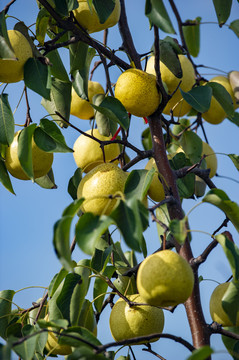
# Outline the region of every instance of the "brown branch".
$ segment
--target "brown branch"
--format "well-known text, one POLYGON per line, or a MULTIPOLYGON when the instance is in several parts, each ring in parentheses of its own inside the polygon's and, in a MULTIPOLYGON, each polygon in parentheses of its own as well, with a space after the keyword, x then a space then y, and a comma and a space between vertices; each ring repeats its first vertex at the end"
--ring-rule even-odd
POLYGON ((27 92, 27 88, 25 85, 24 88, 25 96, 27 108, 26 119, 24 126, 25 127, 29 126, 32 121, 30 114, 30 108, 27 92))
POLYGON ((6 15, 10 7, 16 0, 11 0, 5 7, 3 10, 5 13, 6 15))
POLYGON ((136 67, 136 68, 141 69, 141 66, 140 57, 135 48, 130 30, 128 25, 126 12, 124 0, 120 0, 121 6, 121 13, 120 18, 118 23, 119 29, 123 42, 122 46, 125 51, 129 57, 131 61, 133 61, 136 67))
POLYGON ((234 333, 230 331, 223 329, 221 325, 215 322, 214 322, 210 325, 209 326, 209 331, 213 334, 220 334, 236 340, 239 340, 239 334, 234 333))

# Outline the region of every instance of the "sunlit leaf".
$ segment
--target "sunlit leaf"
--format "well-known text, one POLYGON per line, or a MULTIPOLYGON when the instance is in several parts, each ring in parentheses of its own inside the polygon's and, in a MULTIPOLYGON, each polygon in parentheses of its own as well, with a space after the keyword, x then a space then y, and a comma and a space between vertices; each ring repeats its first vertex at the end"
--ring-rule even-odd
POLYGON ((232 0, 226 0, 228 1, 220 0, 213 0, 213 2, 217 17, 219 26, 221 27, 226 22, 230 15, 231 11, 232 4, 232 0))
POLYGON ((169 229, 172 235, 179 244, 183 244, 185 242, 187 235, 187 218, 185 218, 181 220, 175 219, 170 221, 169 225, 169 229))
POLYGON ((202 113, 207 111, 210 107, 212 93, 212 89, 210 87, 206 86, 197 86, 199 87, 195 87, 188 92, 184 92, 180 87, 180 91, 184 99, 197 111, 202 113))
POLYGON ((235 281, 238 281, 239 279, 239 248, 231 241, 227 238, 225 234, 220 234, 215 237, 215 238, 220 244, 221 245, 226 256, 228 261, 231 268, 232 274, 235 281))
POLYGON ((42 45, 44 44, 44 40, 47 32, 48 24, 50 16, 49 12, 48 12, 44 7, 39 10, 36 21, 36 37, 40 45, 42 45))
POLYGON ((192 354, 185 360, 205 360, 209 358, 211 354, 215 353, 214 352, 212 348, 210 346, 206 345, 201 347, 200 348, 193 351, 192 354))
POLYGON ((6 94, 2 93, 1 95, 0 93, 0 143, 8 146, 12 143, 14 136, 14 130, 15 128, 14 119, 10 105, 8 101, 8 94, 6 94))
POLYGON ((238 232, 239 232, 239 208, 238 204, 233 201, 231 201, 227 195, 223 190, 219 189, 211 189, 202 200, 203 202, 207 202, 217 207, 224 212, 229 219, 233 224, 238 232))
POLYGON ((236 36, 239 37, 239 19, 232 21, 229 26, 230 29, 232 29, 236 36))
POLYGON ((175 34, 176 33, 173 26, 166 9, 162 0, 146 0, 145 10, 145 14, 149 19, 149 21, 151 25, 155 25, 161 29, 163 31, 167 33, 175 34))
POLYGON ((232 161, 238 171, 239 171, 239 155, 233 154, 228 154, 228 156, 232 161))
MULTIPOLYGON (((107 282, 103 279, 100 277, 96 277, 94 284, 93 294, 94 300, 94 306, 97 311, 100 312, 104 301, 105 295, 106 291, 107 293, 108 286, 107 282)), ((109 278, 110 279, 115 271, 116 270, 114 266, 107 266, 104 271, 103 274, 105 276, 109 278)))
POLYGON ((234 326, 235 325, 237 324, 237 318, 239 310, 239 282, 231 281, 224 295, 223 294, 222 303, 222 307, 223 309, 226 313, 234 326))
POLYGON ((185 23, 187 23, 187 26, 183 26, 183 32, 186 43, 188 49, 190 54, 194 57, 197 57, 199 53, 200 47, 200 25, 201 17, 198 17, 194 20, 186 20, 185 23))
POLYGON ((27 175, 30 179, 34 180, 33 166, 32 159, 32 142, 33 134, 35 130, 36 126, 36 124, 32 124, 27 127, 26 127, 19 133, 18 140, 18 157, 23 170, 27 175))

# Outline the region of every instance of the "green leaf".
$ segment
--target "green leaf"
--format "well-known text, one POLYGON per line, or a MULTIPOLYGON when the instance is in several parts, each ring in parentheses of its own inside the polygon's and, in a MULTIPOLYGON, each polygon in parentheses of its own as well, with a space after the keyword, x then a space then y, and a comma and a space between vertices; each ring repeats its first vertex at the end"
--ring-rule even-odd
POLYGON ((233 224, 238 232, 239 232, 239 208, 238 204, 230 200, 226 193, 223 190, 219 189, 211 189, 202 200, 203 202, 207 202, 217 207, 225 213, 225 214, 233 224))
POLYGON ((33 166, 32 159, 32 142, 33 134, 35 130, 36 126, 36 124, 32 124, 20 131, 18 138, 18 157, 22 168, 27 175, 30 179, 34 180, 33 166))
MULTIPOLYGON (((85 345, 85 344, 84 340, 89 342, 92 346, 88 346, 88 349, 91 350, 93 345, 97 346, 101 345, 100 341, 98 340, 92 332, 87 329, 83 327, 78 326, 74 326, 67 329, 62 332, 60 337, 59 338, 59 344, 63 344, 73 346, 71 347, 76 347, 81 350, 85 345), (72 336, 64 336, 64 334, 70 335, 72 336), (83 342, 81 340, 82 338, 83 342)), ((81 356, 76 359, 80 359, 85 360, 89 358, 84 356, 82 358, 81 356)), ((94 359, 94 357, 93 356, 89 359, 94 359)), ((92 352, 91 351, 91 355, 93 355, 92 352)))
POLYGON ((11 344, 12 343, 8 342, 4 345, 0 343, 0 359, 9 360, 13 359, 12 358, 11 353, 12 353, 11 344))
POLYGON ((152 142, 151 133, 149 127, 148 127, 142 132, 141 137, 141 141, 144 148, 144 150, 148 150, 152 149, 152 142))
POLYGON ((112 252, 113 246, 109 246, 103 251, 99 249, 96 246, 95 251, 92 257, 91 264, 91 268, 94 270, 92 271, 101 272, 103 269, 103 272, 109 260, 110 256, 112 252))
POLYGON ((180 87, 180 91, 184 99, 197 111, 202 113, 207 111, 210 107, 211 100, 212 94, 212 89, 207 86, 197 86, 199 87, 195 87, 188 92, 184 92, 180 87))
POLYGON ((163 31, 167 33, 176 34, 176 33, 173 26, 166 9, 162 0, 146 0, 145 11, 145 15, 149 18, 150 26, 155 25, 161 29, 163 31))
MULTIPOLYGON (((94 111, 95 115, 95 119, 99 133, 104 136, 108 136, 113 135, 116 133, 117 129, 117 123, 102 113, 96 110, 94 111)), ((92 103, 97 106, 101 106, 100 105, 106 96, 103 94, 97 94, 93 97, 93 101, 92 103)))
POLYGON ((48 173, 45 175, 36 179, 35 178, 35 183, 39 185, 41 187, 45 189, 57 189, 57 185, 55 183, 53 171, 51 168, 48 173))
POLYGON ((50 299, 51 298, 52 298, 55 292, 58 288, 68 273, 68 271, 66 269, 62 268, 61 269, 53 278, 50 283, 48 291, 50 299))
POLYGON ((227 155, 232 161, 238 171, 239 171, 239 155, 233 154, 227 154, 227 155))
POLYGON ((58 79, 64 82, 69 82, 69 78, 63 63, 57 49, 50 51, 47 55, 47 57, 50 61, 52 65, 50 67, 50 71, 52 75, 53 76, 58 79))
POLYGON ((101 24, 105 23, 106 21, 113 11, 115 7, 115 1, 111 0, 93 0, 93 3, 101 24))
POLYGON ((181 79, 183 74, 182 75, 182 70, 180 62, 176 51, 172 43, 172 41, 167 40, 172 38, 167 37, 166 40, 160 40, 160 61, 166 65, 167 67, 176 77, 181 79))
POLYGON ((226 113, 228 117, 232 117, 234 114, 234 108, 232 99, 230 95, 224 87, 220 84, 212 81, 213 82, 208 82, 206 86, 210 86, 212 89, 212 94, 222 107, 226 113))
POLYGON ((234 325, 236 326, 237 322, 237 318, 239 310, 239 283, 237 282, 231 281, 222 299, 222 305, 223 309, 226 313, 233 324, 234 325))
MULTIPOLYGON (((33 336, 30 336, 31 335, 35 333, 34 327, 32 326, 31 326, 26 333, 26 337, 28 334, 29 336, 27 339, 18 345, 16 345, 13 347, 14 351, 18 354, 21 359, 28 360, 32 360, 32 359, 34 355, 37 344, 38 337, 37 335, 33 336)), ((31 325, 27 325, 28 328, 31 325)))
POLYGON ((82 178, 82 170, 79 168, 77 168, 74 174, 70 179, 68 185, 68 192, 74 201, 75 200, 77 199, 77 190, 80 182, 82 178))
POLYGON ((8 101, 8 94, 6 94, 2 93, 1 95, 0 93, 0 143, 8 146, 12 143, 14 136, 14 130, 15 128, 14 119, 10 105, 8 101))
POLYGON ((97 106, 93 104, 91 104, 93 108, 103 114, 107 117, 112 121, 119 124, 124 130, 127 130, 129 126, 129 118, 128 114, 126 110, 119 100, 113 97, 109 96, 106 96, 99 106, 97 106))
POLYGON ((55 114, 58 112, 63 116, 63 118, 69 121, 70 114, 71 94, 71 86, 72 86, 70 82, 60 81, 59 79, 53 78, 52 81, 51 91, 50 96, 50 100, 43 98, 42 99, 41 103, 51 116, 53 120, 54 120, 60 123, 60 126, 64 126, 67 127, 67 125, 62 119, 62 118, 55 114))
POLYGON ((177 179, 177 184, 179 192, 179 194, 181 198, 185 198, 187 199, 192 197, 194 193, 195 187, 195 175, 191 173, 190 173, 185 176, 185 177, 177 179))
POLYGON ((24 81, 26 86, 43 97, 44 98, 48 100, 50 100, 50 96, 51 80, 50 76, 49 67, 48 66, 44 64, 36 58, 29 58, 24 65, 24 81))
POLYGON ((71 271, 73 267, 73 263, 71 258, 70 241, 70 229, 73 217, 68 215, 63 217, 55 223, 54 228, 54 233, 53 242, 56 254, 63 266, 66 270, 71 271))
POLYGON ((10 43, 8 36, 6 22, 5 17, 5 13, 6 12, 2 11, 0 13, 0 58, 3 59, 11 59, 14 61, 16 61, 16 57, 10 43))
POLYGON ((77 0, 54 0, 55 5, 55 9, 60 15, 64 16, 68 16, 68 13, 73 10, 77 8, 79 6, 77 0))
POLYGON ((15 295, 15 291, 13 290, 4 290, 0 291, 0 336, 3 338, 5 338, 5 332, 7 327, 10 320, 12 304, 12 300, 14 295, 15 295))
POLYGON ((239 113, 238 112, 234 112, 234 115, 233 116, 228 118, 228 120, 235 124, 235 125, 239 127, 239 113))
MULTIPOLYGON (((239 348, 239 340, 234 339, 227 336, 222 335, 222 337, 221 337, 225 347, 233 358, 233 360, 238 360, 239 348)), ((230 332, 237 334, 239 334, 239 327, 224 327, 224 329, 230 332)))
POLYGON ((239 19, 232 21, 229 26, 230 29, 233 30, 233 31, 238 38, 239 36, 239 19))
POLYGON ((200 49, 200 27, 201 17, 198 17, 194 20, 187 20, 184 22, 191 25, 184 26, 182 27, 184 36, 189 53, 194 57, 197 57, 199 53, 200 49))
MULTIPOLYGON (((187 156, 188 156, 192 164, 199 162, 201 160, 202 150, 202 141, 201 139, 195 132, 191 131, 185 131, 181 137, 179 142, 187 156)), ((176 154, 179 155, 181 154, 176 154)))
POLYGON ((9 175, 5 165, 5 163, 4 161, 0 159, 0 181, 6 189, 10 192, 15 195, 15 193, 13 189, 9 175))
POLYGON ((38 147, 44 151, 49 152, 62 152, 64 153, 69 152, 73 152, 73 150, 66 145, 65 139, 61 132, 61 131, 57 125, 53 122, 47 119, 41 119, 39 128, 38 126, 34 133, 34 139, 38 147))
POLYGON ((238 281, 239 279, 239 248, 223 234, 220 234, 214 237, 219 242, 222 247, 231 268, 232 274, 235 281, 238 281))
POLYGON ((80 207, 84 200, 83 199, 82 197, 81 199, 77 199, 70 204, 70 205, 65 208, 62 214, 63 218, 65 216, 72 216, 72 217, 76 215, 79 210, 80 207))
POLYGON ((155 172, 155 171, 154 167, 149 171, 144 169, 140 170, 132 170, 127 178, 125 186, 125 191, 126 198, 130 198, 134 197, 137 199, 142 201, 145 197, 146 196, 151 183, 155 172))
POLYGON ((200 348, 193 351, 191 355, 186 359, 188 360, 205 360, 209 358, 212 353, 213 355, 214 351, 209 345, 207 345, 200 347, 200 348))
MULTIPOLYGON (((70 59, 70 73, 72 74, 77 70, 79 70, 83 72, 86 64, 88 67, 89 68, 91 56, 88 56, 92 53, 88 53, 89 46, 81 41, 80 41, 73 44, 69 45, 70 59)), ((88 77, 87 75, 87 79, 88 81, 88 77)))
POLYGON ((231 11, 232 4, 232 0, 226 0, 228 1, 220 0, 213 0, 213 2, 217 17, 219 26, 221 27, 226 22, 230 15, 231 11))
POLYGON ((169 229, 172 235, 180 245, 184 244, 185 241, 188 233, 187 230, 187 218, 185 218, 181 220, 175 219, 170 221, 169 225, 169 229))
POLYGON ((48 25, 50 17, 50 14, 44 7, 39 10, 36 21, 36 38, 41 46, 44 44, 45 37, 47 32, 48 25))
MULTIPOLYGON (((108 287, 108 285, 106 281, 100 277, 96 277, 94 284, 93 292, 94 302, 94 306, 98 313, 99 312, 101 311, 104 300, 108 287)), ((114 266, 107 266, 102 274, 110 279, 112 279, 111 278, 115 271, 116 270, 114 266)))
POLYGON ((93 215, 92 213, 86 213, 81 216, 76 225, 75 231, 76 241, 81 250, 88 255, 92 255, 99 239, 100 239, 101 235, 107 230, 109 226, 113 224, 113 220, 109 217, 103 215, 101 217, 93 215))
POLYGON ((73 291, 70 303, 70 321, 71 325, 79 325, 80 316, 82 308, 83 303, 87 294, 89 288, 90 282, 91 269, 90 268, 90 260, 88 259, 83 259, 78 262, 76 267, 74 269, 75 273, 81 276, 81 278, 77 286, 75 286, 74 291, 73 291))

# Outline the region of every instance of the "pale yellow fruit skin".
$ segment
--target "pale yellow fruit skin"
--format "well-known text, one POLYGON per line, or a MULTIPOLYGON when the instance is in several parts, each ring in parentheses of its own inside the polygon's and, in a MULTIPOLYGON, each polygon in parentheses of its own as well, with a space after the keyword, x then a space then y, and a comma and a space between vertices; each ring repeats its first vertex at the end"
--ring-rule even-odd
POLYGON ((165 194, 163 186, 161 181, 159 180, 158 173, 157 165, 156 164, 154 158, 151 158, 148 162, 145 167, 146 170, 151 170, 152 166, 157 172, 154 173, 153 179, 149 188, 148 193, 149 197, 153 200, 157 202, 158 202, 162 201, 165 197, 165 194))
MULTIPOLYGON (((21 166, 18 156, 18 138, 20 131, 15 133, 13 142, 11 144, 6 150, 5 163, 6 167, 10 174, 16 178, 23 180, 29 180, 30 178, 26 175, 21 166)), ((42 176, 46 175, 51 168, 53 161, 53 153, 48 153, 38 148, 33 138, 32 140, 32 158, 33 166, 34 178, 38 178, 42 176)))
POLYGON ((217 159, 216 155, 210 145, 203 141, 202 142, 202 155, 211 155, 206 157, 205 156, 206 166, 209 170, 210 169, 209 177, 211 178, 214 177, 217 171, 217 159))
POLYGON ((113 11, 108 18, 102 25, 100 22, 98 16, 94 8, 91 11, 86 0, 78 0, 79 7, 75 10, 73 12, 76 19, 81 26, 90 33, 98 32, 105 29, 112 27, 118 23, 120 17, 120 13, 121 9, 120 2, 119 0, 116 0, 115 5, 115 7, 113 11))
POLYGON ((194 277, 193 272, 189 264, 178 254, 170 250, 164 250, 148 256, 140 265, 137 275, 137 287, 140 295, 147 304, 165 307, 170 306, 174 306, 185 302, 191 294, 194 286, 194 277))
MULTIPOLYGON (((166 66, 163 62, 160 61, 160 69, 162 81, 166 83, 168 90, 168 94, 171 95, 176 89, 181 80, 180 88, 185 92, 190 91, 195 82, 195 75, 193 66, 189 59, 183 55, 178 55, 182 70, 183 76, 181 79, 177 78, 166 66)), ((162 113, 169 115, 172 108, 173 110, 173 115, 177 117, 181 117, 188 113, 191 107, 183 98, 179 89, 179 87, 167 104, 162 113)), ((146 68, 146 72, 155 75, 155 71, 154 66, 155 58, 153 55, 148 61, 146 68)))
MULTIPOLYGON (((82 169, 83 172, 87 173, 95 167, 104 162, 103 152, 98 142, 82 134, 77 139, 74 144, 73 149, 74 151, 73 155, 77 166, 82 169)), ((108 145, 104 146, 105 162, 109 162, 120 154, 120 149, 119 144, 113 143, 108 145)), ((98 129, 91 129, 85 132, 93 136, 102 141, 106 141, 110 140, 113 136, 104 136, 99 133, 98 129)), ((116 164, 119 160, 115 160, 116 164)))
POLYGON ((120 75, 116 83, 115 90, 115 97, 120 100, 123 105, 128 112, 133 115, 140 117, 145 117, 149 116, 156 111, 161 101, 161 94, 158 92, 156 84, 156 77, 141 70, 135 69, 128 69, 120 75))
POLYGON ((24 65, 27 60, 31 57, 33 57, 33 55, 31 47, 25 36, 20 33, 19 31, 15 30, 8 30, 8 37, 16 57, 19 60, 13 60, 5 59, 7 60, 0 59, 0 82, 7 83, 11 83, 18 82, 24 78, 24 65))
MULTIPOLYGON (((110 317, 110 330, 113 338, 117 341, 128 339, 140 336, 146 336, 152 334, 158 333, 162 333, 164 325, 164 317, 163 310, 157 307, 144 305, 136 306, 129 307, 127 303, 121 298, 115 303, 115 304, 111 312, 110 317)), ((127 298, 131 301, 139 303, 144 303, 144 301, 139 294, 127 295, 127 298)), ((156 339, 149 341, 152 342, 158 340, 156 339)))
POLYGON ((73 115, 81 119, 85 120, 89 120, 94 117, 94 110, 92 106, 91 105, 94 95, 99 94, 104 94, 104 90, 102 86, 98 82, 90 81, 89 79, 88 84, 88 97, 89 101, 85 100, 78 96, 73 87, 72 86, 72 91, 71 106, 70 111, 71 115, 73 115))
MULTIPOLYGON (((222 299, 229 285, 229 281, 228 283, 223 283, 218 285, 214 290, 211 296, 210 301, 210 306, 209 304, 210 310, 210 314, 212 318, 212 320, 222 325, 223 326, 234 326, 228 316, 225 312, 222 306, 222 299)), ((236 326, 238 327, 239 325, 239 310, 237 314, 236 326)))
MULTIPOLYGON (((66 345, 58 344, 57 337, 54 333, 49 331, 47 341, 45 346, 45 350, 53 355, 68 355, 72 353, 72 350, 70 346, 66 345)), ((44 319, 44 320, 49 321, 49 315, 47 314, 44 319)), ((51 328, 48 329, 51 330, 51 328)))
POLYGON ((81 207, 83 212, 90 212, 96 215, 103 215, 101 214, 109 215, 118 203, 118 199, 109 199, 110 196, 118 195, 122 195, 127 178, 127 174, 122 170, 115 164, 111 163, 104 163, 99 165, 85 175, 78 186, 77 195, 78 198, 84 197, 85 199, 81 207))
MULTIPOLYGON (((204 120, 211 124, 220 124, 227 116, 225 112, 219 102, 212 96, 209 110, 206 112, 202 113, 202 116, 204 120)), ((237 107, 232 89, 229 81, 227 77, 223 76, 216 76, 211 79, 210 82, 215 82, 220 84, 225 87, 225 88, 231 96, 234 104, 234 108, 236 108, 237 107)))

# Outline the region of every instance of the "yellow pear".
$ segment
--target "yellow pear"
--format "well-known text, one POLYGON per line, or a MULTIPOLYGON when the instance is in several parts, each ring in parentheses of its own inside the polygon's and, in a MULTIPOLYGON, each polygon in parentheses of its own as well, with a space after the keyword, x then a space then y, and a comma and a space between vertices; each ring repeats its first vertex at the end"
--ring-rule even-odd
POLYGON ((120 16, 120 12, 121 8, 120 4, 120 0, 116 0, 115 2, 115 6, 112 12, 108 18, 104 23, 100 23, 100 21, 94 6, 90 10, 87 0, 78 0, 78 8, 73 11, 73 13, 77 21, 88 33, 92 33, 96 32, 112 27, 118 23, 120 16))
MULTIPOLYGON (((105 159, 102 150, 99 143, 91 138, 88 137, 83 134, 77 138, 74 144, 73 148, 74 152, 73 155, 76 163, 78 167, 82 169, 83 172, 87 173, 95 167, 100 164, 105 162, 109 162, 115 158, 120 154, 120 149, 119 144, 114 143, 104 146, 104 151, 105 159)), ((104 136, 99 133, 98 129, 91 129, 85 132, 93 136, 102 141, 106 141, 110 140, 113 136, 104 136)), ((119 160, 115 160, 116 163, 119 160)))
POLYGON ((9 40, 16 57, 16 60, 6 59, 0 59, 0 82, 11 83, 18 82, 23 79, 24 75, 24 65, 29 58, 33 56, 32 49, 28 41, 24 35, 20 32, 16 30, 8 30, 8 34, 9 40))
MULTIPOLYGON (((15 133, 13 142, 11 144, 6 150, 5 163, 7 169, 11 175, 19 179, 24 180, 29 180, 29 178, 23 170, 20 163, 18 156, 18 138, 20 131, 15 133)), ((46 175, 51 168, 53 161, 53 153, 48 153, 42 150, 38 147, 32 138, 32 160, 33 166, 34 178, 38 178, 46 175)))
MULTIPOLYGON (((47 341, 45 347, 46 352, 51 354, 54 355, 68 355, 72 353, 72 348, 68 345, 59 344, 57 335, 51 331, 49 331, 47 341)), ((49 321, 49 315, 47 314, 44 319, 47 321, 49 321)), ((52 330, 50 327, 48 330, 52 330)))
MULTIPOLYGON (((129 306, 121 297, 114 305, 110 315, 110 330, 113 337, 116 341, 121 341, 123 340, 141 336, 146 336, 151 334, 160 333, 163 331, 164 323, 164 317, 163 310, 154 306, 143 305, 129 306)), ((131 301, 138 303, 144 303, 144 301, 139 294, 127 295, 127 298, 131 301)), ((147 342, 152 342, 158 340, 156 339, 147 342)))
POLYGON ((177 305, 186 301, 192 292, 194 284, 194 275, 191 267, 186 260, 172 250, 164 250, 153 254, 144 259, 139 268, 137 275, 137 287, 140 295, 145 302, 151 305, 164 307, 177 305))
POLYGON ((162 98, 161 93, 158 92, 156 80, 156 76, 147 73, 141 70, 131 68, 125 71, 120 75, 116 83, 115 90, 115 97, 120 100, 123 105, 128 112, 133 115, 140 117, 146 117, 154 113, 157 109, 160 103, 162 98))
MULTIPOLYGON (((229 286, 229 282, 225 282, 227 283, 222 283, 217 286, 214 290, 211 296, 210 301, 210 314, 212 318, 212 320, 222 325, 223 326, 234 326, 228 316, 224 310, 222 306, 222 299, 227 290, 229 286)), ((236 326, 239 327, 239 310, 237 314, 236 326)))
POLYGON ((104 163, 97 166, 85 175, 79 184, 77 192, 77 197, 79 198, 83 197, 85 199, 81 207, 83 212, 91 212, 95 215, 103 215, 101 214, 109 215, 117 205, 118 201, 122 196, 124 189, 125 183, 127 179, 128 174, 121 169, 114 163, 104 163))
POLYGON ((102 86, 98 82, 90 81, 89 79, 88 84, 88 97, 89 101, 86 100, 79 97, 73 87, 72 86, 72 91, 71 106, 70 111, 71 115, 73 115, 81 119, 88 120, 89 120, 94 117, 94 110, 92 106, 91 105, 94 95, 99 94, 104 94, 104 90, 102 86))
MULTIPOLYGON (((212 124, 218 124, 222 122, 227 116, 226 112, 224 110, 220 104, 215 98, 216 97, 212 96, 209 110, 206 112, 202 113, 202 115, 203 119, 212 124)), ((227 77, 223 76, 216 76, 211 79, 210 82, 215 82, 223 86, 227 91, 230 95, 233 101, 234 107, 235 108, 237 107, 236 102, 231 85, 227 77)))
MULTIPOLYGON (((168 94, 170 95, 176 90, 181 80, 180 88, 185 92, 190 91, 195 82, 195 75, 193 65, 187 57, 183 55, 178 55, 179 60, 181 65, 183 75, 181 79, 176 77, 163 62, 160 61, 160 69, 162 81, 165 83, 168 89, 168 94)), ((173 115, 177 117, 183 116, 188 113, 191 107, 183 98, 179 89, 179 87, 167 104, 163 111, 164 114, 170 114, 170 110, 173 110, 173 115)), ((155 75, 155 71, 154 67, 155 57, 153 56, 149 58, 146 68, 147 73, 155 75)))
POLYGON ((149 188, 148 193, 149 197, 153 200, 157 202, 158 202, 162 201, 165 197, 165 194, 164 189, 162 183, 159 179, 157 166, 153 157, 148 162, 145 167, 146 170, 151 170, 152 167, 155 168, 156 172, 154 174, 153 179, 149 188))

